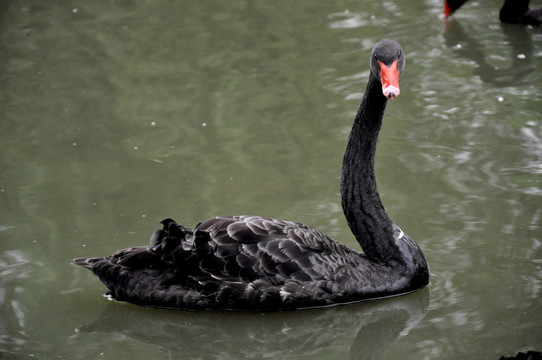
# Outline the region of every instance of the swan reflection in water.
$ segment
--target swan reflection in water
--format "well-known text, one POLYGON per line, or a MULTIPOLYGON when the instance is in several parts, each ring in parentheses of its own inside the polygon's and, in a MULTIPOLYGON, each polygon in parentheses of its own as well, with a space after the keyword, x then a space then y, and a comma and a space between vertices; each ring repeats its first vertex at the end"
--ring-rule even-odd
POLYGON ((522 86, 529 85, 532 81, 532 75, 536 68, 533 62, 534 55, 534 49, 532 35, 526 27, 510 25, 511 24, 500 24, 500 30, 503 35, 503 39, 509 50, 508 59, 510 64, 505 67, 497 67, 488 62, 489 49, 493 48, 496 44, 488 45, 486 39, 485 44, 481 44, 482 39, 474 31, 474 37, 467 31, 462 23, 457 20, 452 23, 446 22, 446 29, 443 34, 447 46, 457 55, 465 59, 469 60, 473 67, 473 74, 486 83, 499 88, 514 86, 522 86))
POLYGON ((101 341, 95 336, 90 337, 97 352, 96 356, 110 347, 117 348, 119 338, 158 347, 161 352, 172 358, 207 358, 211 359, 232 358, 270 358, 323 355, 343 349, 348 346, 332 347, 340 341, 344 344, 351 343, 348 354, 332 354, 351 359, 384 359, 386 350, 399 338, 404 336, 424 318, 429 303, 430 293, 427 289, 406 296, 346 306, 318 309, 266 313, 209 311, 201 312, 185 312, 144 308, 111 302, 95 322, 78 327, 72 341, 81 342, 92 333, 106 333, 112 336, 103 336, 101 341))

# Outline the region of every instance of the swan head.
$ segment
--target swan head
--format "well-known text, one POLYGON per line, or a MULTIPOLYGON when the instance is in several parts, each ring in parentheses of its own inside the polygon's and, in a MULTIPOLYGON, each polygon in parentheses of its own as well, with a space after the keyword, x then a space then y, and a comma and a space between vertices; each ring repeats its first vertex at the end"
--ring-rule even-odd
POLYGON ((444 0, 444 10, 442 14, 443 19, 447 19, 453 15, 455 11, 461 7, 467 0, 444 0))
POLYGON ((374 76, 382 82, 382 92, 385 97, 389 99, 394 99, 400 94, 399 79, 404 70, 405 64, 405 55, 400 45, 396 41, 385 39, 375 45, 371 54, 371 71, 374 76))

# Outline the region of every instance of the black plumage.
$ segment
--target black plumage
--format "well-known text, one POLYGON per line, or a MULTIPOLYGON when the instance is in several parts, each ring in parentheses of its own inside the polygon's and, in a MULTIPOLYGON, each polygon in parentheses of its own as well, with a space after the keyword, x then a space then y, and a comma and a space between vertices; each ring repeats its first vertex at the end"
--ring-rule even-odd
MULTIPOLYGON (((502 23, 533 25, 539 26, 538 25, 542 24, 542 7, 531 9, 529 6, 531 0, 504 0, 503 4, 499 12, 499 18, 502 23)), ((444 0, 444 17, 446 18, 450 16, 465 3, 469 0, 444 0)))
POLYGON ((75 264, 87 267, 100 278, 115 299, 148 306, 189 309, 272 310, 305 308, 334 305, 375 299, 408 293, 425 287, 430 280, 426 259, 418 246, 391 221, 382 204, 377 190, 374 169, 374 158, 377 140, 387 100, 399 95, 398 79, 404 69, 405 57, 399 44, 390 40, 383 40, 376 45, 370 57, 371 70, 366 91, 353 125, 344 156, 341 183, 342 205, 350 228, 363 249, 364 253, 349 248, 311 227, 299 223, 255 216, 225 216, 208 219, 191 229, 178 224, 171 219, 162 220, 163 227, 151 235, 150 246, 120 250, 108 257, 74 259, 75 264))

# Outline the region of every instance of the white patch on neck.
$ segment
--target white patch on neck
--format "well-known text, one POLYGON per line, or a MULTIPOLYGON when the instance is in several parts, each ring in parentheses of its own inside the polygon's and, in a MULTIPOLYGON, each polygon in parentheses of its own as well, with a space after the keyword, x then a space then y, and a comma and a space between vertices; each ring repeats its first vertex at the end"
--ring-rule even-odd
POLYGON ((400 233, 399 234, 398 239, 399 239, 403 238, 404 234, 404 232, 399 228, 400 233))

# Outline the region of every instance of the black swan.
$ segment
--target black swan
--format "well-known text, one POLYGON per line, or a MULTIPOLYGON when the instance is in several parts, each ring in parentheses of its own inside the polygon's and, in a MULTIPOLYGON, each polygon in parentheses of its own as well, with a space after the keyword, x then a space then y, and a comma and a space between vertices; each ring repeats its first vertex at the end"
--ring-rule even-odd
POLYGON ((536 351, 528 351, 526 352, 518 352, 516 356, 508 357, 503 356, 498 360, 542 360, 542 352, 536 351))
POLYGON ((163 228, 156 231, 150 238, 150 245, 120 250, 108 257, 74 259, 75 264, 88 268, 106 285, 112 298, 146 306, 183 309, 213 309, 267 311, 319 307, 358 302, 406 294, 425 287, 429 281, 429 272, 425 257, 415 242, 391 221, 381 202, 375 179, 374 162, 378 135, 387 101, 398 96, 400 91, 398 80, 405 66, 405 56, 398 42, 385 39, 375 45, 370 58, 370 73, 366 91, 355 119, 345 151, 342 169, 341 190, 343 209, 350 228, 363 249, 365 254, 349 248, 306 225, 293 222, 255 216, 227 216, 212 218, 200 223, 193 229, 187 228, 170 219, 162 220, 163 228))
MULTIPOLYGON (((542 22, 542 7, 534 9, 529 9, 530 0, 505 0, 503 5, 500 10, 499 17, 502 23, 522 24, 529 25, 540 25, 542 22)), ((468 0, 444 0, 444 11, 443 15, 445 19, 450 16, 468 0)))

